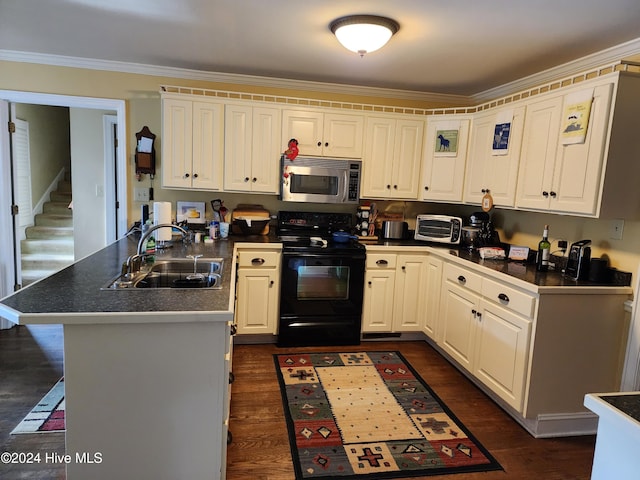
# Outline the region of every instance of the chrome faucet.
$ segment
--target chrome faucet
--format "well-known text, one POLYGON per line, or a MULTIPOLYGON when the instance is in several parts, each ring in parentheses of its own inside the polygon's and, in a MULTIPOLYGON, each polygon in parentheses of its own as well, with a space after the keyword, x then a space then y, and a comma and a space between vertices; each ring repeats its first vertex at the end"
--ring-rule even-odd
POLYGON ((177 225, 169 224, 158 224, 150 227, 141 237, 138 244, 137 249, 137 255, 140 256, 143 254, 142 248, 143 249, 145 245, 145 242, 149 237, 152 232, 161 228, 176 228, 182 233, 182 237, 185 238, 189 236, 189 232, 183 228, 177 225))
POLYGON ((145 233, 143 233, 138 243, 136 254, 129 256, 126 262, 126 271, 124 272, 125 276, 131 276, 134 272, 139 270, 139 264, 144 257, 149 255, 142 251, 144 249, 146 240, 150 237, 151 233, 160 228, 177 228, 181 233, 183 239, 189 237, 189 232, 185 229, 179 226, 171 224, 160 224, 151 226, 145 233))

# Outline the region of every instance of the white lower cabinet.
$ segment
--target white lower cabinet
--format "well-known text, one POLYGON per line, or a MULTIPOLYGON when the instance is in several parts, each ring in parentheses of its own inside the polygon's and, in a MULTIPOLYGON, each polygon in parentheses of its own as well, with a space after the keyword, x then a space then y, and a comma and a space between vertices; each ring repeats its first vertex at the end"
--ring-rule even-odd
POLYGON ((425 330, 425 324, 432 321, 438 314, 432 310, 437 307, 437 296, 434 292, 439 292, 438 266, 441 262, 431 257, 425 252, 406 253, 400 251, 385 253, 367 253, 362 328, 364 332, 417 332, 425 330))
POLYGON ((428 337, 437 341, 440 333, 439 322, 439 312, 441 285, 442 281, 443 261, 437 257, 430 255, 427 258, 426 271, 427 269, 426 289, 420 292, 424 299, 425 304, 424 309, 425 313, 423 319, 422 330, 428 337))
POLYGON ((256 249, 237 249, 237 275, 235 320, 238 334, 276 334, 278 323, 280 260, 281 255, 280 250, 256 249))
POLYGON ((482 278, 479 274, 452 264, 446 264, 444 270, 444 281, 441 300, 442 334, 440 345, 453 359, 488 387, 508 404, 519 412, 522 412, 527 364, 527 354, 530 340, 532 319, 510 310, 512 296, 520 310, 520 303, 526 304, 528 297, 530 315, 532 315, 535 298, 505 285, 482 278), (489 282, 490 288, 485 288, 483 282, 489 282), (495 293, 495 287, 499 293, 495 293))
POLYGON ((367 253, 363 302, 362 327, 363 333, 378 332, 391 332, 393 323, 395 281, 396 275, 396 263, 397 257, 396 253, 374 254, 367 253))

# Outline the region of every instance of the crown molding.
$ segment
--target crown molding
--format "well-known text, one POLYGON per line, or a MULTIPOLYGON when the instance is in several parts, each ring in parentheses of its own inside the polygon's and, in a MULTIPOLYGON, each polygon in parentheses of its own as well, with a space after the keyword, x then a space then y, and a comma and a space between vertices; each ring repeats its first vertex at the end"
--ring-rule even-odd
POLYGON ((444 94, 405 90, 340 84, 277 78, 269 77, 206 71, 104 60, 27 52, 0 49, 0 60, 16 62, 29 63, 127 73, 164 77, 262 87, 299 90, 326 93, 379 97, 391 99, 410 100, 435 103, 448 106, 466 106, 470 104, 470 98, 462 95, 444 94))
POLYGON ((640 54, 640 37, 633 40, 572 61, 497 87, 472 95, 473 104, 477 105, 535 87, 560 80, 583 72, 622 60, 630 56, 640 54))
POLYGON ((603 65, 610 64, 640 53, 640 37, 633 40, 514 81, 470 96, 457 95, 341 84, 277 78, 269 77, 196 70, 76 57, 35 53, 0 49, 0 60, 116 72, 232 84, 336 94, 377 97, 402 100, 430 102, 449 107, 466 107, 480 104, 565 78, 603 65))

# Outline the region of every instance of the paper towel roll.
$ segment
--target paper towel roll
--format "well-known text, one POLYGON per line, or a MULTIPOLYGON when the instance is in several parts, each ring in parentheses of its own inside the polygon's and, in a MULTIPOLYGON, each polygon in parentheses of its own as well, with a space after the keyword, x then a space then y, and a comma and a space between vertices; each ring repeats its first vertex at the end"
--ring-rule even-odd
MULTIPOLYGON (((153 215, 154 225, 163 224, 171 224, 171 202, 153 202, 153 215)), ((169 241, 172 237, 172 229, 168 227, 158 229, 155 233, 156 241, 169 241)))

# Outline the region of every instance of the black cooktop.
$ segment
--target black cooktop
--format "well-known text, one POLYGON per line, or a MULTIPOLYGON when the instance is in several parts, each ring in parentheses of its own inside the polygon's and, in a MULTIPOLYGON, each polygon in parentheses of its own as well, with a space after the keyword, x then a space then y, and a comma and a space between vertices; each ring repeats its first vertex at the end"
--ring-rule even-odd
POLYGON ((344 232, 351 235, 353 229, 352 224, 352 214, 325 212, 308 212, 280 211, 278 215, 277 227, 276 231, 279 239, 283 244, 283 252, 294 251, 320 253, 336 253, 365 251, 365 246, 361 244, 355 238, 344 242, 333 241, 333 232, 344 232))

